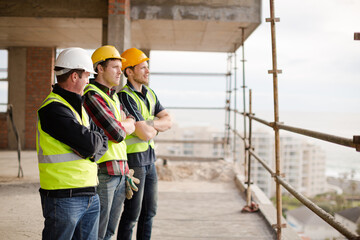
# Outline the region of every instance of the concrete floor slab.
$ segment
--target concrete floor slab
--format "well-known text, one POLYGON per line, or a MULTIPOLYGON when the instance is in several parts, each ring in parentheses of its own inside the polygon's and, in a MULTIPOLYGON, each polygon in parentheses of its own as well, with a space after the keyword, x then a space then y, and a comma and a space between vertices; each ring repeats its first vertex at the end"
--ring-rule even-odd
MULTIPOLYGON (((245 204, 244 196, 240 194, 233 182, 187 181, 159 181, 159 196, 158 213, 154 220, 152 240, 200 239, 229 239, 264 240, 275 239, 272 231, 260 213, 241 213, 241 209, 245 204)), ((43 226, 43 220, 40 199, 38 191, 39 187, 36 152, 32 151, 22 151, 22 165, 25 178, 17 179, 17 154, 13 151, 0 151, 0 157, 0 207, 0 238, 12 240, 41 239, 41 233, 43 226)))

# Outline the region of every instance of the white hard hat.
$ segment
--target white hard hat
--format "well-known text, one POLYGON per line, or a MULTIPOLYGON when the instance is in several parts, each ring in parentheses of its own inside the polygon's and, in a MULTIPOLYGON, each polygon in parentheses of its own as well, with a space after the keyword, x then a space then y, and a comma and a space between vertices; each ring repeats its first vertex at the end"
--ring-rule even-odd
POLYGON ((66 73, 72 69, 81 69, 91 73, 96 74, 93 69, 93 66, 91 58, 85 50, 81 48, 73 47, 75 48, 69 48, 65 49, 60 53, 55 62, 55 67, 60 67, 65 68, 65 69, 58 71, 56 71, 56 75, 58 76, 66 73))

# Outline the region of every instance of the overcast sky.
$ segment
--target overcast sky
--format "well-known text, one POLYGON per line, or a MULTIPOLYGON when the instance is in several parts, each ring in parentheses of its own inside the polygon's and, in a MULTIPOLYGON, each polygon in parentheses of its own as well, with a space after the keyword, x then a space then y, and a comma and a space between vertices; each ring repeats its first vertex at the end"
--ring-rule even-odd
MULTIPOLYGON (((280 18, 280 22, 276 23, 276 34, 278 61, 278 68, 284 72, 278 78, 279 94, 280 121, 288 125, 317 131, 349 138, 360 133, 360 41, 354 41, 354 32, 360 32, 360 0, 305 0, 299 1, 275 0, 275 17, 280 18)), ((253 111, 259 117, 269 121, 273 121, 273 86, 272 75, 267 73, 272 67, 271 42, 271 35, 270 24, 265 22, 265 18, 270 17, 269 1, 263 1, 262 23, 245 42, 245 77, 247 89, 252 89, 253 101, 253 111)), ((185 77, 161 76, 152 75, 151 80, 151 85, 155 90, 164 106, 209 106, 223 107, 225 102, 225 79, 209 77, 185 77)), ((227 53, 200 53, 152 51, 150 67, 152 72, 226 72, 226 63, 227 53)), ((335 175, 329 172, 348 172, 352 169, 356 169, 360 179, 360 154, 353 149, 317 140, 306 138, 306 140, 321 145, 327 154, 327 174, 335 175)), ((220 111, 199 111, 171 110, 176 122, 186 125, 203 124, 208 121, 210 126, 216 126, 221 130, 224 125, 224 113, 220 111)), ((237 54, 239 71, 237 75, 238 81, 238 87, 242 85, 242 70, 241 61, 242 49, 238 48, 237 54)), ((255 122, 252 128, 264 130, 264 126, 255 122)), ((242 96, 238 94, 238 108, 242 110, 242 96)), ((242 128, 241 117, 237 126, 242 128)), ((281 135, 290 133, 282 131, 281 135)), ((248 96, 245 101, 248 105, 248 96)))
MULTIPOLYGON (((354 41, 354 32, 360 32, 360 0, 309 0, 295 1, 277 0, 275 4, 275 16, 280 18, 280 22, 276 24, 276 35, 278 59, 278 68, 284 72, 279 75, 279 103, 281 111, 334 112, 345 112, 360 113, 360 41, 354 41)), ((269 1, 263 1, 262 23, 245 42, 245 73, 246 85, 253 90, 253 108, 254 112, 269 111, 273 109, 272 76, 266 72, 272 68, 270 24, 264 21, 270 16, 269 7, 269 1)), ((181 105, 224 106, 225 79, 221 78, 195 78, 199 80, 194 82, 195 77, 190 79, 183 77, 164 77, 152 76, 152 85, 161 97, 164 105, 177 106, 181 105), (203 101, 199 102, 197 97, 202 97, 203 101)), ((151 71, 156 72, 172 71, 199 72, 226 72, 226 54, 220 53, 201 53, 151 51, 151 71)), ((242 49, 238 48, 238 87, 242 84, 242 69, 240 61, 242 49)))

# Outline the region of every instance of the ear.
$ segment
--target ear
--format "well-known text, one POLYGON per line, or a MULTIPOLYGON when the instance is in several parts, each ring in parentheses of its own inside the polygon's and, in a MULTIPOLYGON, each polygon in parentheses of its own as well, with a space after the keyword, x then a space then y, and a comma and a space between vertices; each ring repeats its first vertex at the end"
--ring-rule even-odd
POLYGON ((79 76, 76 72, 73 72, 70 76, 72 82, 76 81, 79 76))
POLYGON ((96 68, 97 68, 97 72, 100 73, 100 72, 104 72, 104 69, 102 65, 100 64, 98 64, 96 68))
POLYGON ((125 69, 127 76, 129 76, 133 74, 133 70, 131 68, 127 68, 125 69))

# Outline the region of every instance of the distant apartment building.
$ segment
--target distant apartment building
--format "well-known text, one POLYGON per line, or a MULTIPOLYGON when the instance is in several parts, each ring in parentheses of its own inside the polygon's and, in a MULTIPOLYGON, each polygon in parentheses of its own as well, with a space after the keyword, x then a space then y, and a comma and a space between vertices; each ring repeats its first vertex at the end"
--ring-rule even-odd
POLYGON ((324 193, 327 189, 326 178, 326 157, 325 153, 319 146, 311 144, 305 143, 303 145, 303 155, 302 188, 302 193, 307 196, 312 196, 316 195, 320 193, 324 193))
MULTIPOLYGON (((306 142, 298 138, 290 136, 280 136, 280 146, 281 172, 284 176, 283 178, 297 190, 303 194, 310 197, 326 191, 326 178, 325 173, 326 159, 325 152, 318 146, 306 142)), ((256 132, 252 134, 252 145, 259 157, 261 157, 275 172, 274 138, 272 134, 265 132, 256 132)), ((262 166, 259 162, 254 159, 252 162, 251 175, 253 180, 264 192, 269 198, 275 195, 275 184, 270 175, 262 166)))
POLYGON ((224 158, 224 149, 223 144, 219 143, 224 139, 224 133, 206 126, 179 128, 177 124, 174 124, 171 130, 160 134, 155 140, 156 147, 156 151, 157 155, 176 156, 185 156, 204 157, 208 157, 215 158, 213 157, 224 158), (178 142, 176 143, 170 140, 175 140, 178 142))
MULTIPOLYGON (((326 182, 325 169, 326 160, 324 151, 320 147, 308 143, 301 139, 290 136, 281 136, 280 140, 281 144, 280 149, 281 153, 281 171, 284 175, 284 179, 290 183, 294 188, 303 194, 310 197, 325 191, 326 182)), ((221 142, 224 138, 224 133, 212 128, 204 126, 181 128, 174 124, 171 131, 160 133, 155 142, 160 141, 156 146, 156 151, 158 155, 175 156, 212 157, 225 158, 224 145, 219 143, 196 143, 196 141, 221 142), (175 139, 178 143, 170 142, 175 139)), ((265 161, 268 166, 275 171, 274 135, 267 132, 257 131, 252 133, 252 144, 258 156, 265 161)), ((275 195, 275 183, 268 172, 256 159, 251 158, 251 175, 252 181, 260 187, 269 198, 275 195)), ((237 140, 236 145, 239 146, 236 152, 238 158, 240 158, 240 163, 242 163, 244 156, 244 149, 242 140, 237 140)), ((229 144, 234 144, 230 138, 229 144)))
MULTIPOLYGON (((253 132, 252 135, 252 143, 251 143, 254 148, 256 153, 271 169, 275 169, 274 152, 274 143, 273 136, 265 132, 253 132)), ((251 157, 251 178, 254 183, 269 197, 273 196, 275 191, 274 182, 269 172, 255 159, 251 157)))

